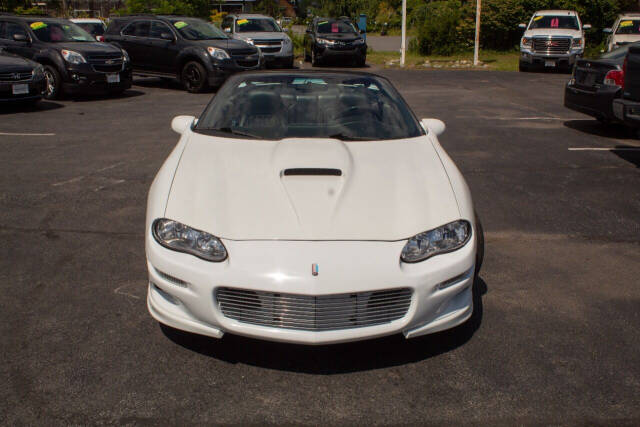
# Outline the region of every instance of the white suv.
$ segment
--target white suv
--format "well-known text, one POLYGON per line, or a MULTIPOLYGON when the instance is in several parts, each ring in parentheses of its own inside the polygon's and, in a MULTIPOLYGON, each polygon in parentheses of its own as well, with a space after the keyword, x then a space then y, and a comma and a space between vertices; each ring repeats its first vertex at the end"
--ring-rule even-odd
POLYGON ((607 38, 607 51, 609 52, 627 44, 640 41, 640 13, 625 13, 619 15, 611 28, 605 28, 603 32, 610 34, 607 38))
POLYGON ((520 45, 521 54, 519 64, 520 71, 527 71, 535 66, 571 69, 577 58, 581 57, 584 51, 584 30, 591 28, 589 24, 583 25, 576 11, 560 10, 544 10, 535 12, 528 24, 520 24, 519 27, 525 29, 520 45))

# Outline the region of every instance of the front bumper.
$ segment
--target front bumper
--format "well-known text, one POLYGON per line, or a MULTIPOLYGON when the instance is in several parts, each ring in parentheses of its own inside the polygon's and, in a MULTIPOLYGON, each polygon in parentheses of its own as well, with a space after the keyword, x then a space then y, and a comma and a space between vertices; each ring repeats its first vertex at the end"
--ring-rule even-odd
POLYGON ((581 58, 583 52, 578 50, 572 51, 566 54, 536 52, 526 49, 521 49, 520 64, 529 67, 549 67, 551 63, 555 64, 551 67, 557 67, 572 68, 577 59, 581 58))
POLYGON ((612 120, 616 119, 613 112, 613 101, 621 96, 621 89, 615 86, 606 85, 602 85, 594 90, 588 90, 577 86, 568 82, 565 87, 564 105, 568 108, 591 116, 599 119, 612 120))
POLYGON ((613 112, 615 117, 627 125, 634 127, 640 127, 640 102, 633 101, 624 99, 617 99, 613 101, 613 112))
POLYGON ((240 56, 222 60, 212 60, 207 64, 209 73, 208 80, 209 85, 214 86, 219 86, 231 75, 238 72, 258 70, 264 68, 265 63, 265 59, 256 53, 256 55, 240 56))
POLYGON ((360 45, 358 46, 336 47, 328 45, 320 45, 318 44, 316 48, 316 54, 320 56, 324 59, 329 59, 336 58, 334 59, 345 58, 365 58, 367 50, 366 44, 360 45))
POLYGON ((146 240, 149 281, 147 304, 150 312, 156 320, 178 329, 218 338, 227 332, 240 335, 276 341, 309 344, 326 344, 365 339, 398 333, 402 333, 408 338, 448 329, 463 323, 471 316, 473 309, 472 289, 476 254, 476 243, 474 237, 460 250, 436 256, 417 264, 403 264, 398 259, 405 242, 307 242, 285 241, 223 241, 231 257, 222 263, 210 263, 190 255, 172 251, 160 246, 149 233, 146 240), (402 287, 412 289, 410 306, 403 317, 383 324, 334 330, 314 331, 267 326, 243 322, 224 316, 216 300, 216 290, 221 287, 280 293, 316 296, 377 291, 402 287), (313 276, 310 267, 315 263, 320 266, 320 274, 313 276))
POLYGON ((85 94, 102 92, 106 92, 112 90, 124 90, 130 88, 132 84, 132 70, 129 62, 118 71, 110 72, 98 72, 89 64, 68 64, 65 75, 63 77, 63 89, 65 93, 72 94, 85 94), (107 79, 109 74, 118 74, 120 82, 116 83, 108 83, 107 79))
POLYGON ((32 101, 40 99, 45 88, 45 79, 39 79, 37 80, 9 82, 5 81, 0 82, 0 102, 11 102, 32 101), (29 92, 25 94, 13 95, 13 85, 28 85, 29 92))

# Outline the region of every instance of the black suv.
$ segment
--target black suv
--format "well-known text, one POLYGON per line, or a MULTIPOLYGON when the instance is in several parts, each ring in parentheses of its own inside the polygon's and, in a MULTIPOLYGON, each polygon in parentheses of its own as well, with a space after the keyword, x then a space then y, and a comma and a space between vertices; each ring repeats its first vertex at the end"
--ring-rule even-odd
POLYGON ((54 99, 65 93, 93 92, 97 90, 119 93, 131 87, 131 70, 127 54, 120 48, 96 41, 94 37, 70 21, 63 19, 43 17, 7 15, 0 15, 0 46, 6 51, 35 61, 43 65, 46 79, 45 98, 54 99))
POLYGON ((232 72, 261 69, 264 65, 264 60, 259 49, 245 42, 231 39, 215 26, 200 19, 187 17, 138 15, 114 18, 110 23, 105 34, 105 41, 120 46, 129 53, 134 71, 138 75, 168 78, 178 78, 189 92, 195 93, 203 91, 209 86, 218 87, 232 72))
POLYGON ((361 67, 365 65, 366 61, 367 46, 366 42, 359 32, 348 18, 344 17, 338 18, 327 18, 315 17, 308 27, 304 39, 304 52, 305 60, 310 60, 313 66, 318 66, 330 59, 338 59, 342 61, 350 61, 355 65, 361 67))

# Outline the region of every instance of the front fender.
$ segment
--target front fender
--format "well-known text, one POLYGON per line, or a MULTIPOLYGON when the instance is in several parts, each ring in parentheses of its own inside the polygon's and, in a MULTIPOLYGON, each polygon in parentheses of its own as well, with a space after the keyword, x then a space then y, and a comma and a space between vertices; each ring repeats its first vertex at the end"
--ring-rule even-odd
POLYGON ((203 65, 206 69, 208 73, 212 73, 214 70, 212 65, 211 60, 208 54, 204 49, 200 47, 196 47, 192 46, 185 49, 181 51, 177 58, 176 70, 176 74, 179 76, 182 70, 182 66, 188 61, 194 58, 198 59, 203 65))
POLYGON ((61 55, 57 50, 49 49, 43 49, 35 54, 33 60, 42 64, 50 64, 55 66, 65 80, 68 76, 64 60, 61 55))

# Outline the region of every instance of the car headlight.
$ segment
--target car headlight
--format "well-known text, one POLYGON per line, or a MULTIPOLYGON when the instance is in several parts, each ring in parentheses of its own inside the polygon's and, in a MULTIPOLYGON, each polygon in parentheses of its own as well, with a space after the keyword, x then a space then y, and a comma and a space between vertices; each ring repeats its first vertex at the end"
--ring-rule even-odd
POLYGON ((32 75, 34 79, 40 79, 44 78, 44 67, 40 65, 37 65, 32 72, 32 75))
POLYGON ((254 45, 254 40, 250 38, 244 38, 246 39, 242 39, 246 42, 250 44, 254 45))
POLYGON ((157 242, 165 247, 176 251, 188 253, 208 261, 219 262, 224 261, 227 257, 227 252, 225 247, 221 241, 216 237, 208 233, 194 229, 176 221, 162 218, 155 220, 152 226, 152 233, 157 242))
POLYGON ((321 38, 318 38, 317 41, 318 44, 323 45, 334 45, 335 43, 335 41, 321 38))
POLYGON ((531 38, 523 37, 521 40, 521 46, 525 48, 531 48, 532 46, 532 40, 531 38))
POLYGON ((228 54, 225 50, 219 48, 213 47, 208 47, 207 50, 209 54, 212 58, 221 60, 230 58, 228 54))
POLYGON ((130 58, 127 52, 123 49, 122 48, 123 60, 125 62, 129 62, 130 60, 130 58))
POLYGON ((467 243, 471 235, 471 224, 465 220, 458 220, 432 230, 421 233, 411 238, 405 245, 401 254, 401 261, 408 263, 416 263, 438 254, 449 252, 459 249, 467 243))
POLYGON ((291 39, 287 38, 286 38, 284 39, 283 40, 283 45, 290 45, 292 43, 291 39))
POLYGON ((86 63, 86 61, 84 57, 79 53, 74 51, 62 49, 61 52, 62 55, 65 60, 66 61, 72 64, 77 64, 86 63))
POLYGON ((581 38, 574 38, 572 42, 572 48, 580 48, 582 47, 583 39, 581 38))

